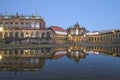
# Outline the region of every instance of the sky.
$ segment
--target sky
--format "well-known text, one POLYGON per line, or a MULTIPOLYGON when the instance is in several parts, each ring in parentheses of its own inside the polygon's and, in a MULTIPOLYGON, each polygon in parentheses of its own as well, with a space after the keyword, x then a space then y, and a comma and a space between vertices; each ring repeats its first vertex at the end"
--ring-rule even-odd
POLYGON ((0 0, 0 13, 4 14, 6 12, 9 14, 16 14, 17 11, 20 14, 31 15, 36 13, 36 12, 41 16, 43 17, 46 23, 47 28, 48 27, 52 25, 60 26, 61 27, 65 29, 66 29, 71 26, 75 25, 77 21, 80 25, 80 26, 85 27, 87 30, 92 31, 108 30, 111 29, 120 29, 120 0, 0 0))

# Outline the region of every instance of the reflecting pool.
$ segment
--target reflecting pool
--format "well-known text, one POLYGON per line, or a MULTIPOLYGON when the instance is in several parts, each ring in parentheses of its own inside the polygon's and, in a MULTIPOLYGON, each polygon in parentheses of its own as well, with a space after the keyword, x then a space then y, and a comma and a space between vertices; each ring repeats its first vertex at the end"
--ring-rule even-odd
POLYGON ((120 78, 120 46, 100 45, 91 45, 87 46, 74 46, 60 47, 56 47, 36 48, 31 48, 7 49, 1 49, 0 52, 0 80, 119 80, 120 78))

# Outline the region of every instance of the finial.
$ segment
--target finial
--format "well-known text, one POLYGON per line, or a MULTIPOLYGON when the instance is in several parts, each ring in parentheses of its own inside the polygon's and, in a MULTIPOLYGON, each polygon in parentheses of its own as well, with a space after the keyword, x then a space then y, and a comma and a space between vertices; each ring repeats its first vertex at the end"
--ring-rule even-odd
POLYGON ((8 15, 7 11, 6 10, 5 15, 8 15))
POLYGON ((16 16, 18 16, 18 12, 16 12, 16 16))
POLYGON ((23 13, 22 16, 23 18, 23 13))
POLYGON ((0 16, 2 17, 2 12, 0 16))
POLYGON ((75 23, 78 25, 78 22, 75 23))
POLYGON ((38 12, 36 10, 35 16, 38 16, 38 12))
POLYGON ((40 16, 40 19, 42 19, 42 16, 40 16))
POLYGON ((34 16, 32 13, 32 18, 34 16))

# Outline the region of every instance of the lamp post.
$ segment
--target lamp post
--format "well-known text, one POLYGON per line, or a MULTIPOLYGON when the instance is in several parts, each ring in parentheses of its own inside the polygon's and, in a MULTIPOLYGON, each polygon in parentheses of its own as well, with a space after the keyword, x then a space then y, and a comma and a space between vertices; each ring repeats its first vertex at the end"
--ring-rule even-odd
POLYGON ((71 35, 69 33, 68 38, 69 42, 71 42, 71 35))
POLYGON ((2 60, 2 55, 0 55, 0 60, 2 60))
POLYGON ((0 27, 0 32, 3 32, 3 27, 0 27))

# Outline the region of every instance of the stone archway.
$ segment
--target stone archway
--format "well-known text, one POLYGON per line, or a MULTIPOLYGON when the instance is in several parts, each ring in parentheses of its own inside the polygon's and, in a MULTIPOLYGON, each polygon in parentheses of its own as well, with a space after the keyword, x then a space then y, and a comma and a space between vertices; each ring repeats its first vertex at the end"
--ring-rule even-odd
POLYGON ((50 36, 50 33, 48 31, 46 34, 46 38, 48 39, 52 38, 50 36))
POLYGON ((24 38, 24 34, 25 33, 21 32, 21 38, 24 38))
POLYGON ((45 33, 44 32, 41 34, 41 38, 45 38, 45 33))
POLYGON ((30 37, 34 37, 34 32, 31 32, 31 33, 30 37))
POLYGON ((10 40, 12 41, 14 37, 13 36, 13 32, 10 32, 9 37, 10 40))
POLYGON ((17 22, 15 24, 15 28, 18 28, 19 26, 17 22))
POLYGON ((18 32, 15 32, 15 40, 18 40, 19 39, 18 32))
POLYGON ((36 37, 39 37, 39 32, 36 32, 36 37))
POLYGON ((5 32, 4 35, 4 40, 7 45, 9 43, 8 32, 5 32))
POLYGON ((25 37, 29 37, 29 33, 27 31, 25 34, 25 37))
POLYGON ((0 39, 4 38, 3 37, 3 35, 1 31, 0 33, 0 39))
POLYGON ((4 34, 4 38, 8 38, 8 32, 5 32, 4 34))

